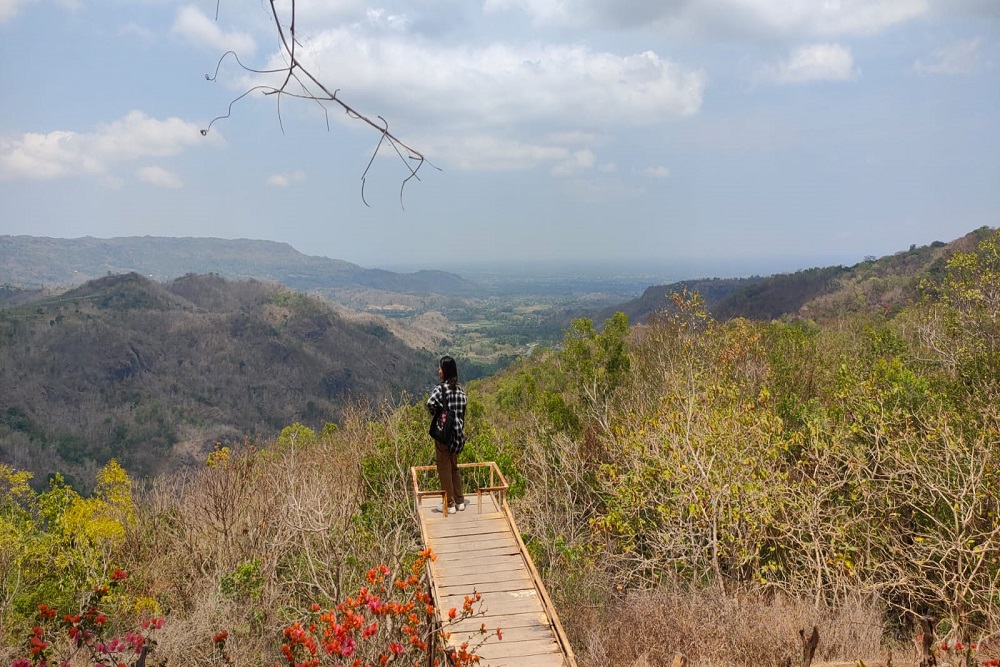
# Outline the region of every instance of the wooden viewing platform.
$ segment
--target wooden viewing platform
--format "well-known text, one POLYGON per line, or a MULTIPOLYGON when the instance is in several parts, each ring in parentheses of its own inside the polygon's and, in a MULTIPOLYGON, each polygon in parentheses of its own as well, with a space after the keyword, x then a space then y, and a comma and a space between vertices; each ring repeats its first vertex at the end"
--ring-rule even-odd
POLYGON ((447 623, 447 611, 453 607, 461 611, 466 596, 478 592, 481 596, 481 614, 452 625, 449 645, 457 646, 466 641, 474 648, 482 638, 481 629, 483 623, 489 632, 501 628, 502 640, 492 637, 475 651, 483 659, 481 664, 493 667, 576 667, 575 658, 553 606, 521 538, 506 501, 507 484, 496 463, 461 464, 467 509, 450 515, 432 511, 443 499, 444 491, 421 489, 419 479, 437 480, 435 466, 419 466, 411 469, 417 513, 424 543, 437 557, 429 566, 430 584, 440 622, 447 623))

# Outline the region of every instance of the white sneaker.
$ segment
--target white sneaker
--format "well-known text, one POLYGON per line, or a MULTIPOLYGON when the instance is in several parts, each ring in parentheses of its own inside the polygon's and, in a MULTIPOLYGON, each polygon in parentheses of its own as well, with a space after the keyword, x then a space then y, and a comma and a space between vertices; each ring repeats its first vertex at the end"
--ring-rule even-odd
POLYGON ((457 508, 459 511, 463 511, 467 508, 467 503, 463 500, 463 501, 457 504, 457 508))
MULTIPOLYGON (((443 513, 443 504, 439 503, 432 511, 439 513, 443 513)), ((448 511, 449 514, 455 514, 457 511, 455 506, 449 504, 448 511)))

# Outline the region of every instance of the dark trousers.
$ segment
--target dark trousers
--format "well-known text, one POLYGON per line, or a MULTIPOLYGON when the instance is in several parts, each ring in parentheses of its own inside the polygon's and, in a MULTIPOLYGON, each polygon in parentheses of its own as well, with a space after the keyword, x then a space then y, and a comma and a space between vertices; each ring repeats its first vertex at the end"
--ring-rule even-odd
POLYGON ((440 479, 442 488, 447 494, 449 505, 458 504, 464 502, 464 498, 458 464, 458 454, 451 453, 447 446, 435 441, 436 466, 440 479))

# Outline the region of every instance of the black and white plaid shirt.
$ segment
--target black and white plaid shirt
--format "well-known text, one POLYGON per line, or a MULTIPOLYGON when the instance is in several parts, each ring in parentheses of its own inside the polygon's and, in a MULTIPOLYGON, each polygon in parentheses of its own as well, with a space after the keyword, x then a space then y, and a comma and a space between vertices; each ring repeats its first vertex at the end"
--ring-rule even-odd
POLYGON ((460 453, 464 447, 466 440, 464 432, 464 420, 467 402, 466 394, 459 384, 455 389, 443 383, 437 385, 432 391, 426 405, 427 409, 432 415, 436 413, 439 407, 444 407, 444 396, 447 395, 447 407, 456 414, 454 435, 448 449, 453 453, 460 453))

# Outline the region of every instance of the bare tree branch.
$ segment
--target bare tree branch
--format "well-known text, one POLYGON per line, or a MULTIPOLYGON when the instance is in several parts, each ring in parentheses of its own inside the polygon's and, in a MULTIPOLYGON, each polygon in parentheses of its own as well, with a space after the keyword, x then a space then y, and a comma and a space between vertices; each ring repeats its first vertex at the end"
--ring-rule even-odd
MULTIPOLYGON (((362 174, 361 183, 361 197, 364 204, 370 206, 364 195, 367 177, 381 148, 386 144, 391 147, 407 171, 400 188, 400 204, 402 208, 405 186, 412 180, 420 180, 419 171, 425 164, 436 170, 441 170, 428 161, 424 154, 402 140, 389 129, 389 123, 381 116, 376 116, 376 121, 345 102, 338 96, 340 89, 330 90, 298 59, 297 50, 300 44, 296 37, 296 0, 291 0, 288 25, 283 24, 275 0, 269 0, 272 18, 281 45, 282 55, 286 62, 286 67, 274 69, 258 69, 250 67, 242 62, 234 51, 228 51, 219 58, 214 75, 205 74, 208 81, 216 81, 223 61, 231 55, 243 70, 256 74, 285 74, 279 86, 262 84, 252 87, 231 101, 226 114, 215 117, 201 133, 206 136, 215 123, 230 117, 234 105, 252 92, 259 91, 266 95, 277 95, 277 100, 279 124, 284 132, 280 109, 280 101, 283 96, 314 101, 322 107, 326 116, 326 124, 329 131, 329 117, 326 103, 332 103, 340 107, 348 117, 366 124, 379 133, 379 139, 362 174)), ((217 2, 216 15, 217 20, 219 8, 217 2)))

